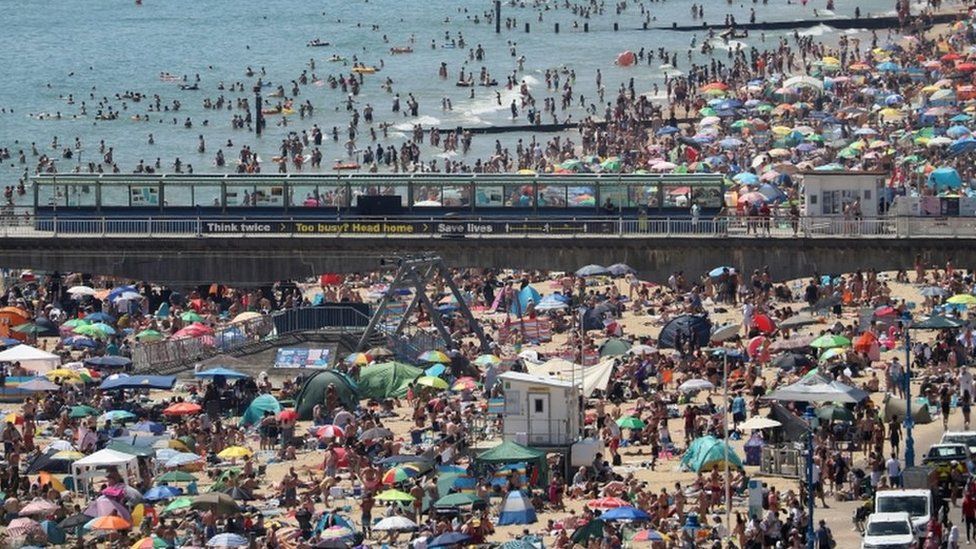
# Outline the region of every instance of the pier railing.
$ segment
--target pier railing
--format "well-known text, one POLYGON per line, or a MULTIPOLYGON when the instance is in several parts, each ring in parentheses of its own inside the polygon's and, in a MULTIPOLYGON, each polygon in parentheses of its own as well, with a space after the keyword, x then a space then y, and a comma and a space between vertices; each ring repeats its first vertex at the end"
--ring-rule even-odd
POLYGON ((601 217, 567 218, 562 217, 480 218, 409 217, 318 219, 294 217, 213 218, 197 217, 131 217, 58 216, 43 218, 0 218, 0 238, 97 238, 120 239, 179 238, 422 238, 543 238, 644 237, 736 238, 770 237, 779 238, 908 238, 917 237, 976 238, 976 217, 915 217, 901 216, 854 219, 836 216, 766 217, 721 216, 696 219, 689 217, 601 217))

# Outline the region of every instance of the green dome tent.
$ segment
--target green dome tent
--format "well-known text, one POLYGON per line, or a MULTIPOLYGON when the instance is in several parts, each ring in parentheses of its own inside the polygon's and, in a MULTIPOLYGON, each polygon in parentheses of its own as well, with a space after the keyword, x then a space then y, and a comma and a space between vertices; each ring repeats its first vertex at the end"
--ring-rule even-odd
MULTIPOLYGON (((725 442, 712 436, 704 436, 692 441, 680 462, 680 469, 685 471, 698 472, 710 470, 713 466, 718 465, 720 469, 724 468, 726 449, 725 442)), ((727 451, 730 468, 742 470, 743 466, 740 458, 730 446, 727 451)))
POLYGON ((276 398, 269 394, 262 394, 254 399, 247 408, 240 421, 240 425, 252 425, 260 422, 263 417, 265 412, 270 412, 276 414, 281 411, 282 407, 276 398))
POLYGON ((399 398, 406 396, 408 384, 424 374, 422 369, 396 361, 371 365, 361 371, 358 385, 361 398, 380 399, 394 397, 399 398))
POLYGON ((322 370, 308 379, 296 398, 296 409, 300 420, 308 420, 312 418, 313 407, 317 404, 325 404, 326 390, 330 384, 335 385, 338 396, 344 407, 349 410, 353 410, 358 406, 359 394, 357 385, 350 377, 343 373, 335 370, 322 370))

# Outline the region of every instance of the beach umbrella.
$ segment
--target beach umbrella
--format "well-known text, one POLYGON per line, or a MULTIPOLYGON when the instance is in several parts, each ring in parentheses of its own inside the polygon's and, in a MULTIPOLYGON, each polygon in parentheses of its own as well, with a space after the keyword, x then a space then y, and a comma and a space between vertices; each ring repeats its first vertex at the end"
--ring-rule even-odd
POLYGON ((641 344, 636 344, 631 347, 626 353, 637 356, 641 356, 653 353, 658 351, 658 349, 649 345, 641 344))
POLYGON ((425 386, 440 390, 447 390, 449 387, 448 383, 444 380, 440 378, 432 376, 422 376, 415 381, 416 385, 425 386))
POLYGON ((663 543, 669 539, 666 535, 657 530, 649 529, 645 529, 637 532, 631 539, 631 541, 647 541, 659 543, 663 543))
POLYGON ((475 359, 474 364, 485 367, 497 366, 501 364, 501 359, 495 355, 487 354, 483 354, 475 359))
POLYGON ((53 513, 61 507, 46 500, 39 498, 33 500, 22 508, 18 514, 23 517, 37 515, 48 515, 53 513))
POLYGON ((599 517, 605 521, 645 521, 650 520, 651 517, 645 512, 632 506, 621 506, 606 511, 599 517))
POLYGON ((253 376, 228 368, 219 366, 194 373, 194 377, 201 378, 212 378, 220 376, 226 379, 246 379, 253 376))
POLYGON ((969 294, 957 294, 947 299, 946 302, 951 304, 971 306, 976 304, 976 296, 969 294))
POLYGON ((478 386, 478 382, 472 378, 467 376, 457 379, 451 386, 451 390, 456 392, 467 391, 471 391, 475 390, 478 386))
POLYGON ((835 358, 842 357, 846 355, 845 349, 841 347, 835 347, 823 351, 819 358, 820 363, 825 363, 835 358))
POLYGON ((50 459, 54 460, 69 461, 75 461, 84 457, 86 455, 76 450, 61 450, 51 455, 50 459))
POLYGON ((43 529, 37 521, 24 517, 16 518, 10 521, 6 528, 6 533, 8 537, 25 537, 34 535, 43 534, 43 529))
POLYGON ((749 172, 741 172, 733 177, 733 180, 738 183, 746 185, 755 185, 759 183, 759 178, 756 174, 749 172))
POLYGON ((91 416, 96 416, 100 415, 100 411, 90 406, 84 405, 77 405, 71 407, 69 413, 69 418, 81 418, 91 416))
POLYGON ((963 327, 966 324, 961 320, 949 317, 935 315, 919 322, 915 323, 910 326, 911 329, 954 329, 963 327))
POLYGON ((431 350, 425 352, 418 356, 418 360, 422 362, 447 364, 451 362, 450 358, 444 352, 436 350, 431 350))
POLYGON ((374 427, 360 434, 358 438, 360 441, 373 440, 377 440, 387 438, 391 438, 395 435, 390 429, 379 427, 374 427))
POLYGON ((26 382, 22 383, 17 386, 17 389, 23 391, 35 392, 52 391, 56 391, 60 389, 60 386, 43 378, 33 378, 26 382))
POLYGON ((94 340, 83 336, 72 336, 64 339, 62 342, 65 346, 70 347, 75 350, 82 349, 94 349, 98 347, 98 343, 94 340))
POLYGON ((209 510, 222 513, 232 513, 241 511, 239 507, 233 498, 226 494, 217 492, 211 492, 206 494, 198 495, 192 500, 191 507, 200 510, 209 510))
POLYGON ((812 367, 815 363, 809 356, 799 353, 787 352, 789 353, 783 353, 772 360, 772 366, 788 371, 812 367))
POLYGON ((845 337, 831 334, 826 334, 817 338, 810 343, 809 346, 820 349, 826 349, 836 347, 847 347, 851 345, 851 341, 845 337))
POLYGON ((459 532, 455 532, 451 531, 436 537, 428 544, 428 548, 447 547, 456 545, 460 545, 472 538, 470 535, 459 532))
POLYGON ((193 499, 186 497, 181 497, 176 499, 171 502, 163 509, 162 514, 168 514, 180 510, 188 509, 192 507, 193 499))
POLYGON ((714 389, 714 385, 706 379, 692 379, 682 383, 678 388, 680 392, 694 392, 714 389))
POLYGON ((761 193, 757 192, 748 192, 739 196, 737 203, 741 205, 750 204, 761 204, 767 202, 766 196, 761 193))
POLYGON ((936 286, 928 286, 920 289, 920 294, 924 297, 942 297, 948 295, 948 291, 940 287, 936 286))
POLYGON ((348 365, 357 365, 364 366, 369 364, 373 359, 368 354, 359 352, 361 353, 353 353, 349 355, 344 359, 344 363, 348 365))
POLYGON ((375 498, 378 501, 403 502, 411 502, 415 500, 414 496, 408 493, 394 489, 388 489, 378 494, 375 498))
POLYGON ((191 415, 200 413, 202 409, 200 405, 187 402, 180 402, 172 405, 163 410, 163 415, 178 416, 191 415))
POLYGON ((656 136, 663 136, 670 135, 680 132, 679 128, 672 126, 668 125, 660 128, 656 131, 656 136))
POLYGON ((185 311, 180 316, 181 320, 192 323, 201 322, 205 319, 203 317, 194 311, 185 311))
POLYGON ((129 549, 162 549, 170 547, 169 542, 155 535, 151 535, 140 539, 131 545, 129 549))
POLYGON ((193 482, 199 479, 191 473, 175 470, 164 473, 155 479, 157 483, 162 482, 193 482))
POLYGON ((98 419, 101 421, 123 422, 137 419, 137 415, 125 410, 112 410, 100 415, 98 419))
POLYGON ((241 446, 233 446, 226 448, 217 454, 218 457, 225 460, 241 459, 252 456, 253 452, 248 448, 241 446))
POLYGON ((448 369, 444 364, 436 363, 424 370, 424 375, 439 377, 448 369))
POLYGON ((947 167, 941 167, 934 170, 930 173, 927 181, 928 185, 936 189, 942 188, 953 189, 959 189, 962 185, 962 180, 960 175, 955 168, 947 167))
POLYGON ((175 468, 203 461, 203 458, 197 454, 189 452, 178 452, 167 459, 166 460, 164 466, 168 468, 175 468))
POLYGON ((449 494, 440 498, 434 503, 434 507, 443 508, 455 508, 473 504, 482 500, 475 494, 463 492, 456 492, 458 493, 449 494))
POLYGON ((94 517, 101 517, 115 515, 126 520, 130 518, 130 513, 124 505, 115 499, 102 495, 97 498, 88 505, 84 510, 84 514, 94 517))
POLYGON ((599 351, 601 357, 619 356, 626 354, 631 347, 631 343, 625 340, 617 338, 611 338, 606 341, 600 346, 599 351))
POLYGON ((82 513, 77 513, 72 515, 71 515, 58 523, 59 527, 65 530, 71 530, 82 526, 86 524, 94 518, 93 516, 82 513))
POLYGON ((93 288, 88 286, 80 285, 71 287, 67 291, 72 297, 79 298, 85 296, 95 296, 98 292, 93 288))
POLYGON ((854 422, 854 415, 850 410, 842 406, 828 404, 815 409, 815 413, 818 418, 823 421, 835 421, 854 422))
POLYGON ((625 416, 616 420, 616 423, 620 428, 634 430, 639 430, 645 428, 646 425, 644 421, 634 416, 625 416))
POLYGON ((394 485, 416 477, 419 475, 419 470, 408 465, 402 465, 391 468, 384 473, 381 479, 382 483, 386 485, 394 485))
POLYGON ((373 347, 367 351, 366 355, 367 354, 374 359, 380 359, 393 357, 394 353, 390 350, 385 347, 373 347))
POLYGON ((397 515, 394 515, 383 519, 370 528, 375 531, 394 531, 398 532, 405 531, 412 531, 417 529, 417 524, 408 518, 397 515))
POLYGON ((232 533, 221 533, 223 534, 218 534, 208 540, 206 544, 207 547, 219 547, 223 548, 240 547, 248 546, 248 540, 242 536, 232 533))
POLYGON ((968 137, 959 140, 951 144, 948 149, 948 153, 952 156, 956 156, 968 153, 976 150, 976 138, 968 137))
POLYGON ((252 501, 254 498, 252 494, 236 486, 230 488, 222 491, 222 493, 226 494, 232 498, 236 501, 252 501))
POLYGON ((174 498, 182 495, 182 490, 178 488, 165 485, 159 485, 151 488, 143 494, 143 498, 147 501, 156 501, 174 498))
POLYGON ((627 506, 630 505, 625 501, 616 497, 604 497, 588 501, 586 505, 589 508, 593 510, 598 510, 605 511, 611 509, 627 506))
POLYGON ((608 268, 599 265, 592 264, 582 267, 575 272, 576 276, 581 277, 600 276, 607 275, 611 274, 608 268))

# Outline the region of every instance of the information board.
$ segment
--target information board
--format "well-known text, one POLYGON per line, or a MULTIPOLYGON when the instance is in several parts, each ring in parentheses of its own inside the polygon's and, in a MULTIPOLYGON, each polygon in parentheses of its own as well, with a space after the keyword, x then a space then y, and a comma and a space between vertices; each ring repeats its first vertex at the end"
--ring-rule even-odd
POLYGON ((331 365, 332 349, 283 348, 277 350, 274 368, 299 368, 326 369, 331 365))

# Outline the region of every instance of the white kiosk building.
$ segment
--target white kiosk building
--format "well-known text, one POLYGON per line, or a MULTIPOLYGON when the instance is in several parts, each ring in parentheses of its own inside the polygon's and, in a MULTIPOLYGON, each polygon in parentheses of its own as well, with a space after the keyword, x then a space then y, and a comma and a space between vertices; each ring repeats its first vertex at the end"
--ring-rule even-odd
POLYGON ((498 377, 503 384, 505 399, 505 407, 503 417, 503 435, 505 440, 536 447, 568 447, 580 438, 580 398, 576 383, 553 378, 515 372, 507 372, 498 377))

